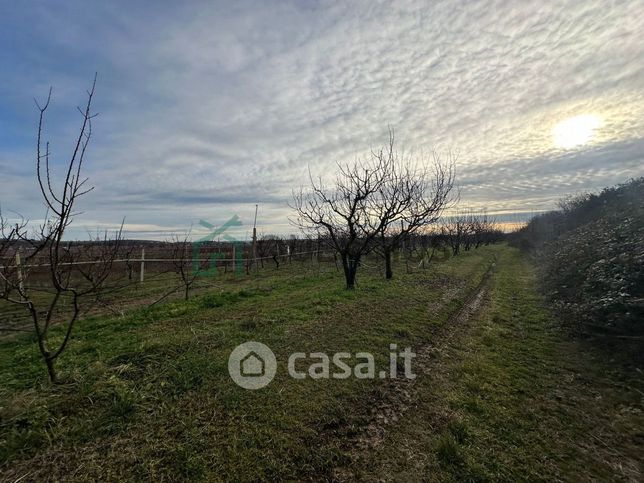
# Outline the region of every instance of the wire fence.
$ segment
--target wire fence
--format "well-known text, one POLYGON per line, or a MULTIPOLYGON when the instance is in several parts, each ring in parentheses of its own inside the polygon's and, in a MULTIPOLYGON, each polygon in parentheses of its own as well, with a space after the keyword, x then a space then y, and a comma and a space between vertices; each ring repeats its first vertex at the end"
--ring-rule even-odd
MULTIPOLYGON (((189 286, 190 296, 214 290, 235 290, 240 282, 253 284, 254 276, 289 278, 319 274, 340 269, 331 250, 313 250, 295 251, 267 256, 239 256, 232 258, 230 250, 204 256, 170 257, 178 251, 167 247, 154 247, 136 248, 136 256, 118 258, 111 261, 113 265, 105 289, 95 298, 84 302, 83 317, 95 314, 122 314, 129 309, 155 305, 160 302, 184 297, 186 284, 177 267, 182 262, 194 277, 189 286)), ((45 310, 53 295, 50 277, 47 269, 52 266, 43 256, 33 263, 15 263, 23 254, 23 260, 28 257, 23 249, 15 253, 13 257, 0 260, 0 269, 12 269, 20 273, 21 282, 26 287, 37 306, 45 310)), ((29 314, 22 306, 0 299, 0 334, 29 330, 29 314)), ((55 266, 67 266, 74 274, 78 265, 103 264, 104 260, 83 260, 68 262, 60 262, 55 266)), ((82 283, 82 277, 78 276, 77 282, 82 283)), ((64 310, 59 315, 64 318, 64 310)))
MULTIPOLYGON (((242 266, 249 266, 253 264, 261 264, 265 261, 276 260, 288 260, 297 259, 308 255, 317 258, 334 252, 330 250, 313 250, 297 252, 290 252, 265 256, 235 256, 235 249, 232 248, 232 258, 222 258, 222 252, 212 252, 208 258, 196 257, 145 257, 145 248, 141 248, 141 255, 137 257, 117 258, 108 261, 112 264, 138 264, 143 273, 147 264, 173 264, 189 263, 196 266, 206 263, 221 267, 227 264, 238 264, 242 266)), ((29 254, 17 249, 15 254, 4 262, 0 258, 0 270, 7 269, 17 269, 22 270, 36 268, 43 268, 52 267, 51 263, 24 263, 20 260, 29 258, 29 254)), ((56 263, 57 267, 82 266, 103 264, 107 261, 100 259, 63 262, 56 263)), ((153 247, 157 253, 161 250, 172 250, 176 254, 176 249, 153 247)))
MULTIPOLYGON (((122 315, 128 310, 140 307, 149 307, 159 303, 213 291, 237 290, 241 287, 254 286, 253 279, 260 283, 263 277, 275 277, 284 280, 342 272, 342 263, 336 252, 325 246, 315 247, 315 243, 300 245, 303 250, 293 250, 286 244, 266 246, 255 257, 251 246, 229 244, 208 245, 195 251, 195 245, 136 245, 124 247, 110 262, 110 275, 103 290, 93 299, 84 301, 83 316, 106 314, 122 315)), ((54 297, 47 253, 29 252, 22 247, 8 257, 0 258, 0 270, 18 272, 19 277, 40 310, 48 311, 48 300, 54 297)), ((92 259, 92 245, 76 244, 63 250, 71 259, 55 263, 57 268, 68 267, 63 272, 77 277, 72 283, 83 283, 83 269, 74 267, 106 263, 104 259, 92 259)), ((0 333, 28 330, 29 315, 22 306, 0 299, 0 333)), ((403 250, 398 250, 396 259, 407 271, 426 267, 428 253, 403 256, 403 250)), ((383 275, 382 259, 378 255, 361 258, 360 269, 372 275, 383 275)), ((59 315, 64 318, 64 311, 59 315)))
MULTIPOLYGON (((164 263, 187 262, 202 263, 214 261, 224 263, 240 262, 249 263, 260 262, 264 260, 273 260, 276 258, 296 258, 305 255, 322 255, 333 252, 329 250, 321 250, 319 251, 310 251, 287 254, 259 257, 231 258, 195 258, 191 257, 185 258, 145 258, 144 255, 138 258, 114 259, 110 263, 164 263)), ((48 263, 34 264, 27 264, 15 263, 12 265, 0 265, 0 269, 9 268, 40 268, 52 266, 48 263)), ((97 260, 85 260, 87 261, 65 262, 56 263, 57 266, 89 265, 103 263, 105 261, 97 260)))

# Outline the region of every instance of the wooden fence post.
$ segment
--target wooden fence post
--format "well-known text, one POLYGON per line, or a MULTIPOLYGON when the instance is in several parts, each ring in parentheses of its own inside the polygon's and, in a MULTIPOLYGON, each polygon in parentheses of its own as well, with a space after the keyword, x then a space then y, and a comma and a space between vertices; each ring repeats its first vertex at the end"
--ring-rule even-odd
POLYGON ((319 266, 320 260, 320 239, 318 235, 317 240, 315 253, 316 261, 318 264, 319 266))
POLYGON ((15 255, 15 261, 17 272, 17 277, 19 289, 21 293, 21 298, 23 298, 24 290, 24 276, 21 263, 21 259, 20 254, 21 248, 18 248, 15 255))
POLYGON ((140 273, 140 282, 142 283, 144 282, 145 266, 145 249, 143 246, 141 253, 140 273))

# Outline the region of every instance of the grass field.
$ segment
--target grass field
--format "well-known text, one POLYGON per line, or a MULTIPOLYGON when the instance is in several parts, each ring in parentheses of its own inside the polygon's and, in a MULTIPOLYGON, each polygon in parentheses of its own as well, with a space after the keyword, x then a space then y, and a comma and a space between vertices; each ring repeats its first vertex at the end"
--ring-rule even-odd
POLYGON ((0 469, 3 480, 165 480, 190 479, 247 481, 268 480, 512 480, 641 479, 644 432, 641 373, 630 371, 567 339, 556 327, 536 292, 533 267, 514 250, 501 245, 474 250, 407 275, 400 266, 393 281, 382 280, 377 269, 364 268, 355 291, 344 291, 340 273, 330 270, 282 268, 227 282, 188 301, 174 301, 147 309, 132 309, 120 317, 99 316, 81 321, 58 367, 65 384, 50 386, 35 345, 26 334, 0 340, 0 469), (414 368, 419 377, 412 382, 374 379, 320 380, 289 378, 285 364, 290 352, 372 352, 379 367, 387 364, 390 343, 411 347, 419 354, 414 368), (276 379, 264 389, 250 392, 235 385, 227 374, 227 358, 234 346, 249 339, 264 342, 275 352, 279 364, 276 379))

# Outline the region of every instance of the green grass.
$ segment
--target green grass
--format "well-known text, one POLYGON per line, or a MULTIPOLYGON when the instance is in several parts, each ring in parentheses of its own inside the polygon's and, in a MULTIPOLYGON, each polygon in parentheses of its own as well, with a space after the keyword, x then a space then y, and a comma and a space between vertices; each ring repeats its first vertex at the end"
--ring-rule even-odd
MULTIPOLYGON (((120 315, 135 308, 149 305, 157 301, 168 302, 184 299, 184 286, 179 275, 171 271, 161 272, 154 270, 161 268, 168 270, 172 267, 153 265, 146 270, 145 282, 140 282, 138 272, 134 273, 132 279, 128 280, 123 271, 116 267, 114 276, 107 280, 107 289, 103 291, 100 304, 90 295, 80 298, 80 306, 83 317, 101 315, 120 315)), ((278 271, 272 262, 266 263, 256 274, 254 270, 247 276, 244 270, 240 273, 225 272, 220 268, 216 276, 203 275, 197 278, 190 287, 190 296, 239 287, 254 286, 270 280, 284 281, 291 278, 298 278, 335 272, 334 260, 328 256, 322 256, 319 263, 314 263, 308 258, 297 257, 290 262, 281 263, 278 271)), ((0 299, 0 337, 11 336, 13 331, 32 330, 33 326, 29 313, 23 306, 0 299)), ((30 297, 43 317, 53 297, 50 282, 45 273, 27 273, 27 286, 30 297)), ((71 313, 71 296, 63 294, 58 305, 55 319, 62 321, 71 313)), ((87 286, 80 280, 78 285, 71 284, 77 288, 87 286)))
POLYGON ((644 450, 642 400, 644 386, 640 372, 626 370, 600 353, 592 353, 589 347, 570 340, 544 308, 535 286, 534 270, 517 251, 507 249, 500 254, 485 307, 456 337, 414 388, 414 409, 387 431, 387 438, 375 451, 356 457, 350 466, 354 474, 368 480, 377 477, 389 481, 487 481, 491 480, 514 481, 641 481, 644 450))
POLYGON ((96 317, 81 321, 58 367, 65 384, 50 386, 35 346, 28 335, 0 340, 0 471, 4 479, 131 480, 330 480, 339 475, 362 480, 480 480, 629 479, 642 445, 641 396, 633 379, 605 360, 600 360, 561 334, 547 314, 534 287, 533 269, 512 248, 497 246, 472 251, 408 275, 398 266, 395 279, 387 283, 368 260, 355 291, 344 291, 341 274, 307 265, 260 271, 259 275, 226 281, 194 298, 127 312, 123 317, 96 317), (396 397, 396 386, 382 380, 293 380, 287 375, 286 360, 291 352, 372 352, 379 368, 386 365, 390 342, 418 349, 441 341, 443 345, 414 383, 406 386, 409 409, 384 425, 383 441, 366 451, 354 443, 374 418, 373 410, 396 397), (254 392, 239 388, 228 377, 227 360, 231 349, 250 339, 270 345, 278 360, 278 374, 268 387, 254 392), (476 288, 493 260, 497 260, 488 298, 477 317, 453 327, 444 324, 476 288))
POLYGON ((33 341, 27 336, 0 340, 0 460, 6 477, 93 479, 172 479, 181 478, 230 479, 241 481, 274 479, 330 478, 333 467, 347 463, 342 440, 333 437, 333 428, 358 425, 369 412, 369 403, 383 388, 380 380, 295 381, 286 375, 286 360, 291 352, 372 351, 381 367, 386 363, 390 342, 402 347, 424 343, 477 283, 489 265, 495 250, 479 251, 408 275, 398 266, 397 278, 389 282, 381 279, 377 270, 362 270, 356 291, 344 291, 341 275, 333 270, 318 271, 304 266, 262 272, 258 275, 229 282, 224 288, 191 299, 128 312, 122 317, 96 317, 79 322, 68 350, 57 365, 66 384, 50 387, 33 341), (279 362, 277 378, 263 391, 247 391, 236 386, 227 375, 227 357, 236 344, 255 339, 271 346, 279 362))

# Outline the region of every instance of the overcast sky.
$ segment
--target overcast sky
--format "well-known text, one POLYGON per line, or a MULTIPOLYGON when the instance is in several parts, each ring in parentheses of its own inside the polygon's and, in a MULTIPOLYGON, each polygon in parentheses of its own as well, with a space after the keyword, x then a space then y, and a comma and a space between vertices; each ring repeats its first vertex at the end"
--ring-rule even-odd
POLYGON ((458 152, 458 178, 463 204, 498 213, 527 213, 552 208, 560 195, 601 188, 644 173, 644 1, 613 2, 601 0, 578 2, 512 1, 410 1, 174 2, 0 1, 0 203, 5 214, 15 211, 35 221, 45 214, 34 177, 37 111, 32 98, 44 99, 50 84, 55 91, 45 127, 57 168, 68 159, 80 118, 75 106, 82 104, 95 70, 99 73, 94 110, 99 111, 85 169, 96 189, 81 201, 83 211, 69 235, 76 238, 118 224, 124 215, 129 238, 161 238, 185 230, 202 219, 217 225, 238 213, 247 231, 257 202, 261 232, 293 233, 288 223, 290 191, 306 181, 308 165, 315 174, 332 175, 336 161, 351 161, 386 141, 387 126, 395 128, 400 148, 420 154, 433 150, 458 152))

